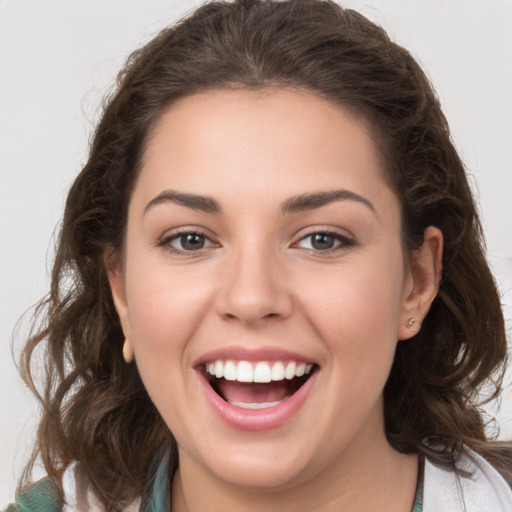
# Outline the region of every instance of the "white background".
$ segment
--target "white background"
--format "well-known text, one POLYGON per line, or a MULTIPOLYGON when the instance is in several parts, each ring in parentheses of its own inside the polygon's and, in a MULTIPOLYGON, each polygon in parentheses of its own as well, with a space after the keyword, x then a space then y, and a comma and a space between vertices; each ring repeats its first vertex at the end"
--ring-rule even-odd
MULTIPOLYGON (((18 376, 11 354, 14 327, 21 314, 47 292, 49 268, 53 252, 52 234, 59 221, 67 189, 85 161, 88 138, 97 118, 102 96, 111 84, 127 55, 166 25, 192 9, 199 2, 168 0, 0 0, 0 412, 0 506, 13 499, 16 479, 27 457, 37 419, 37 407, 18 376)), ((502 291, 508 325, 510 330, 512 311, 512 0, 353 0, 345 2, 383 25, 394 39, 409 49, 419 59, 434 83, 453 131, 455 141, 468 167, 481 208, 487 235, 489 257, 502 291)), ((512 394, 509 387, 498 415, 503 438, 512 438, 512 394)), ((25 331, 21 327, 15 346, 16 351, 25 331)))

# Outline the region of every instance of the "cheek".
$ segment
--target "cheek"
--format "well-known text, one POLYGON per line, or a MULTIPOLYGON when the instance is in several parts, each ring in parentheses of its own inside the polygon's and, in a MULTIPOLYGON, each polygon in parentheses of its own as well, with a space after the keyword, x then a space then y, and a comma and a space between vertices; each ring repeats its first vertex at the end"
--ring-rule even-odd
POLYGON ((135 267, 131 275, 127 272, 129 286, 127 288, 130 320, 136 364, 147 392, 167 424, 177 436, 186 438, 186 433, 180 434, 180 423, 176 424, 175 418, 184 416, 186 397, 191 398, 188 394, 191 390, 186 387, 186 377, 190 372, 190 348, 189 343, 208 308, 204 285, 200 286, 183 271, 171 272, 167 265, 155 265, 149 268, 144 266, 144 272, 137 272, 135 267))
POLYGON ((343 365, 342 376, 347 374, 347 369, 352 373, 353 368, 349 368, 350 364, 356 365, 360 369, 364 367, 378 367, 381 361, 383 365, 389 365, 392 360, 397 340, 399 322, 403 299, 403 267, 401 263, 401 253, 395 258, 376 258, 340 267, 327 275, 321 272, 310 274, 311 280, 302 294, 304 301, 304 309, 308 311, 311 321, 323 339, 332 355, 332 365, 343 365))
POLYGON ((187 343, 208 307, 206 287, 197 285, 197 280, 189 277, 186 271, 171 271, 167 265, 156 264, 150 267, 145 266, 143 272, 138 272, 135 261, 132 272, 127 268, 127 293, 132 336, 138 366, 142 373, 146 365, 151 366, 155 369, 175 366, 183 363, 186 356, 187 343))

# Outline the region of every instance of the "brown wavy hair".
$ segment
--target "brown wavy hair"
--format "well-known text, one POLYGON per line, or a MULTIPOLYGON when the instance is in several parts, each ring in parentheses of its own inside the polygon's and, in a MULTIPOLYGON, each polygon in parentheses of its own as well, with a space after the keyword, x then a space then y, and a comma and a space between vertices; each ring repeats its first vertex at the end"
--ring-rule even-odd
POLYGON ((89 159, 69 191, 53 269, 50 294, 39 306, 39 317, 24 350, 21 367, 27 382, 37 394, 30 367, 35 348, 41 346, 45 359, 44 389, 38 396, 43 408, 33 459, 39 455, 49 475, 56 476, 72 461, 77 461, 98 497, 109 510, 118 510, 143 492, 151 460, 163 445, 172 451, 174 468, 178 462, 175 441, 144 389, 135 365, 125 365, 122 355, 123 334, 112 301, 104 260, 106 249, 122 252, 128 206, 149 134, 164 109, 176 99, 214 88, 244 89, 291 88, 309 91, 345 108, 371 126, 387 177, 401 204, 404 252, 409 253, 422 244, 424 229, 436 225, 444 235, 443 276, 439 293, 416 338, 399 343, 392 371, 385 388, 385 425, 389 442, 400 452, 422 453, 441 461, 451 460, 466 444, 503 469, 506 451, 487 441, 484 420, 475 397, 485 382, 493 385, 492 397, 498 393, 506 356, 506 339, 499 294, 485 258, 482 230, 463 164, 451 141, 449 128, 429 80, 408 52, 390 40, 384 30, 353 10, 345 9, 330 1, 309 0, 209 2, 132 54, 118 77, 118 89, 106 100, 103 114, 91 144, 89 159))

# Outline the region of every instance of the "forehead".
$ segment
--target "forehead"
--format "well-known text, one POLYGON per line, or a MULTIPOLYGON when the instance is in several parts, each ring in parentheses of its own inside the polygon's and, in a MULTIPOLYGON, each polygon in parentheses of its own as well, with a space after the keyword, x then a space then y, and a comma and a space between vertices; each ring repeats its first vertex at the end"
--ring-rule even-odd
POLYGON ((385 187, 389 192, 379 159, 379 154, 366 124, 343 108, 315 95, 301 91, 282 89, 256 90, 215 90, 194 95, 176 101, 167 108, 150 134, 142 165, 141 175, 135 191, 146 202, 166 188, 170 188, 207 195, 224 196, 227 188, 237 191, 239 197, 246 195, 281 199, 306 192, 344 188, 363 195, 378 193, 385 187))

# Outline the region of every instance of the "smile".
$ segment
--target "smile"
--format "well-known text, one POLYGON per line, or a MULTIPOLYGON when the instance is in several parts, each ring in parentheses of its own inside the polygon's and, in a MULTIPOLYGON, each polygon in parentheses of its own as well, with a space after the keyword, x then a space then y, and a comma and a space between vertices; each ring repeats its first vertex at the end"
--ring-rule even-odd
POLYGON ((277 406, 292 395, 308 378, 313 368, 313 364, 301 363, 293 361, 284 362, 280 361, 271 362, 227 361, 217 360, 206 365, 205 370, 209 377, 209 381, 215 391, 230 404, 236 407, 255 410, 277 406))
POLYGON ((254 360, 254 353, 253 360, 220 358, 210 359, 198 368, 200 373, 208 401, 218 415, 231 426, 241 430, 259 431, 277 428, 287 422, 300 408, 311 390, 318 368, 316 364, 288 358, 276 360, 254 360))
POLYGON ((208 374, 217 378, 217 379, 224 378, 229 381, 235 381, 249 383, 253 382, 258 383, 268 383, 272 381, 279 381, 288 380, 310 374, 314 364, 309 364, 292 361, 287 362, 277 361, 272 363, 266 362, 261 362, 253 363, 246 361, 227 361, 217 360, 206 365, 205 369, 208 374))

